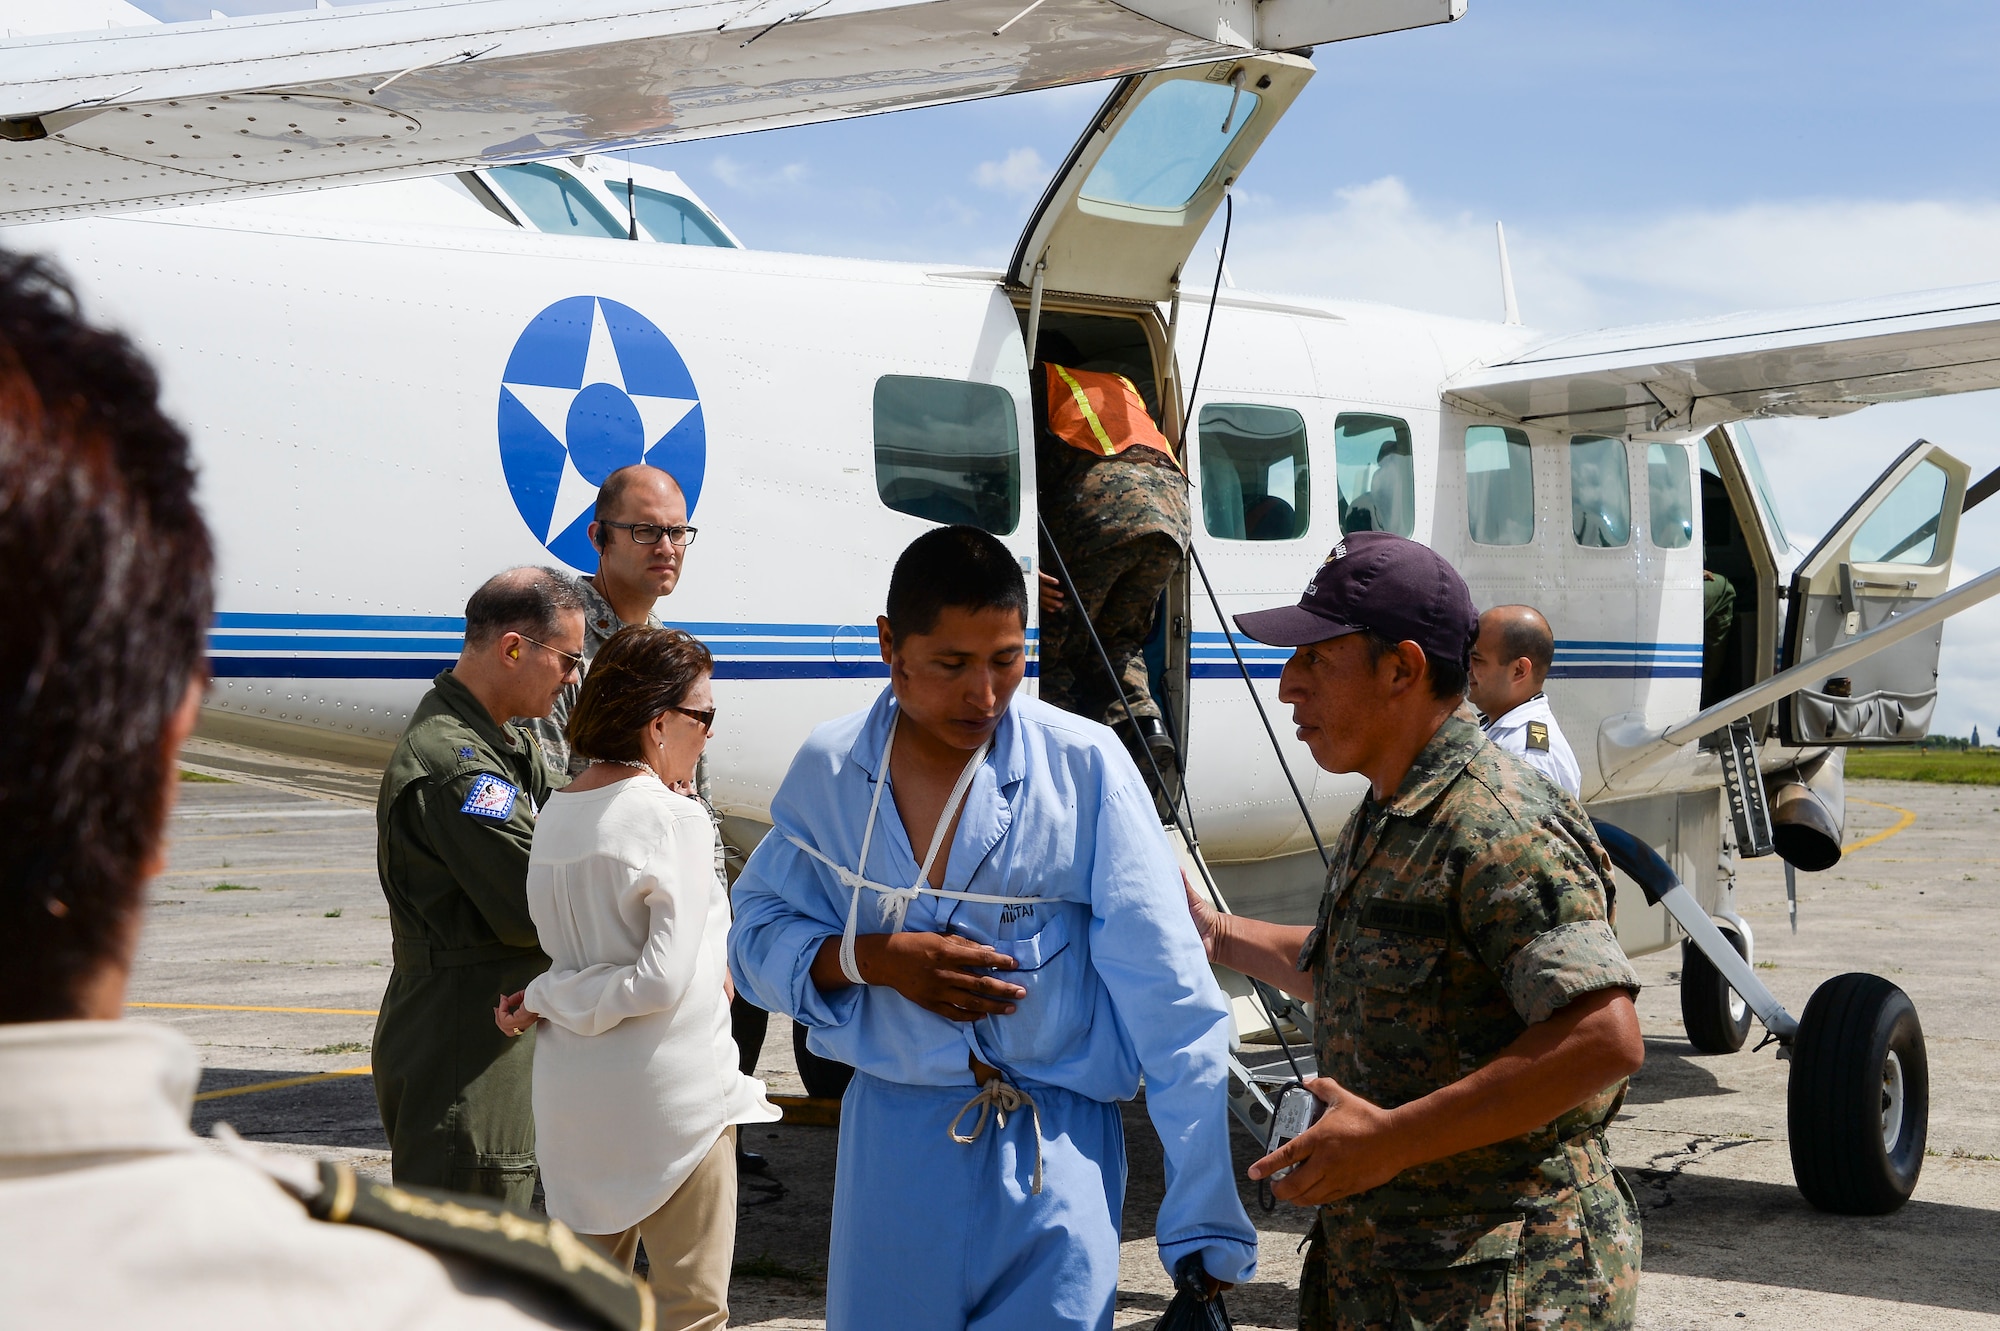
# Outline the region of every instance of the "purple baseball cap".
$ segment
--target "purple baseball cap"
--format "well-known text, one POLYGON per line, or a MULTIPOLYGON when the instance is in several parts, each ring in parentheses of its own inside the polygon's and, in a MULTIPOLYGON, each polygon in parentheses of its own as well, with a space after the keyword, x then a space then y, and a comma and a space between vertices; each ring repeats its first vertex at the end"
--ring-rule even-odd
POLYGON ((1252 639, 1274 646, 1296 647, 1370 629, 1392 642, 1412 641, 1422 647, 1427 657, 1466 666, 1478 629, 1478 615, 1464 581, 1453 567, 1429 547, 1392 533, 1369 531, 1352 534, 1336 544, 1297 604, 1232 616, 1238 628, 1252 639))

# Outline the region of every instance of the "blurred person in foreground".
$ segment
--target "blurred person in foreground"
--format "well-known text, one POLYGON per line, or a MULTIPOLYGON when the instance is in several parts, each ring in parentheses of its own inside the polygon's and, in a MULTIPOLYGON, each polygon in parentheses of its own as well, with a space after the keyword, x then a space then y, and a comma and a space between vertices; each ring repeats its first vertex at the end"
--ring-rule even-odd
POLYGON ((120 1019, 136 957, 146 883, 162 869, 180 747, 194 726, 207 679, 202 655, 212 609, 210 538, 196 507, 187 440, 159 411, 155 376, 124 338, 83 324, 64 284, 38 262, 0 254, 0 604, 11 630, 0 642, 0 697, 7 707, 10 761, 0 775, 0 957, 13 988, 0 1024, 0 1327, 153 1327, 497 1328, 640 1325, 647 1297, 568 1231, 470 1199, 448 1201, 358 1179, 348 1166, 269 1154, 235 1141, 228 1153, 207 1149, 188 1129, 199 1066, 193 1046, 169 1027, 120 1019), (558 1255, 590 1257, 566 1272, 558 1255))
POLYGON ((761 1084, 738 1071, 726 983, 727 894, 711 867, 715 832, 704 806, 684 793, 713 726, 712 659, 704 644, 678 629, 625 628, 600 648, 566 725, 569 749, 588 764, 570 784, 553 795, 537 822, 528 873, 528 905, 551 966, 495 1012, 498 1028, 513 1036, 539 1023, 532 1092, 539 1158, 549 1213, 599 1244, 629 1271, 643 1237, 662 1331, 711 1331, 726 1325, 737 1213, 736 1125, 779 1119, 761 1084))

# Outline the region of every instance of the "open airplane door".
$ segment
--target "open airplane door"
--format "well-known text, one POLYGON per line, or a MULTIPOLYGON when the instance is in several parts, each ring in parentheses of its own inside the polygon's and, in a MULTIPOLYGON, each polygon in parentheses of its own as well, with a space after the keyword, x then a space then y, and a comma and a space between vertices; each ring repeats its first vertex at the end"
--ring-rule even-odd
POLYGON ((1174 297, 1183 264, 1229 188, 1315 71, 1303 56, 1264 55, 1122 79, 1059 169, 1025 228, 1009 269, 1009 281, 1033 292, 1032 325, 1043 291, 1129 301, 1162 302, 1174 297))
MULTIPOLYGON (((1805 664, 1860 633, 1881 627, 1938 597, 1948 588, 1957 531, 1969 479, 1968 466, 1921 439, 1904 452, 1831 530, 1794 573, 1781 669, 1805 664)), ((1787 743, 1809 746, 1909 742, 1926 736, 1937 695, 1937 672, 1943 629, 1940 623, 1794 694, 1780 708, 1780 732, 1787 743)))

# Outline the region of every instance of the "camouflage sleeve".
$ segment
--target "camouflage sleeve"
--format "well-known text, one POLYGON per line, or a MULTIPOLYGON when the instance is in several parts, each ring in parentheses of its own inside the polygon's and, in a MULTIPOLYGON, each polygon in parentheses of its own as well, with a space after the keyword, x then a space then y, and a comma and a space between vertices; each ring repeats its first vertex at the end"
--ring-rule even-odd
POLYGON ((559 693, 549 715, 545 717, 528 719, 523 722, 534 736, 551 771, 561 782, 578 773, 570 768, 571 755, 565 732, 567 718, 580 691, 580 684, 566 684, 559 693))
POLYGON ((1640 984, 1615 936, 1608 916, 1605 880, 1591 845, 1551 811, 1537 820, 1510 816, 1482 829, 1473 843, 1459 902, 1460 922, 1484 962, 1499 978, 1517 1014, 1528 1024, 1541 1023, 1577 996, 1614 986, 1637 992, 1640 984))

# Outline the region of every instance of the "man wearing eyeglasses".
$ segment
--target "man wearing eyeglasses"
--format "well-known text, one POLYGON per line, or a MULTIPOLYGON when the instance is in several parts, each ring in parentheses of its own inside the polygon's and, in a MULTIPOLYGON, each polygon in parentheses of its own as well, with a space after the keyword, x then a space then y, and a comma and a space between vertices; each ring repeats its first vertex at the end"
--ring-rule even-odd
POLYGON ((507 1040, 490 1015, 499 997, 518 991, 549 966, 528 910, 525 883, 536 814, 558 781, 531 735, 510 718, 543 716, 578 678, 584 639, 585 595, 575 578, 552 569, 524 567, 489 578, 468 600, 463 651, 418 706, 385 772, 378 802, 378 874, 390 912, 394 966, 380 1008, 372 1052, 374 1081, 396 1183, 478 1193, 526 1207, 536 1183, 531 1093, 532 1039, 507 1040))
MULTIPOLYGON (((696 529, 687 525, 686 500, 678 483, 668 472, 641 463, 612 471, 600 489, 588 534, 600 557, 597 571, 582 583, 585 608, 582 665, 584 674, 602 644, 624 627, 661 627, 654 606, 675 589, 696 529)), ((587 763, 573 760, 565 733, 566 722, 582 686, 580 678, 564 686, 548 714, 527 721, 557 775, 577 775, 587 763)))

